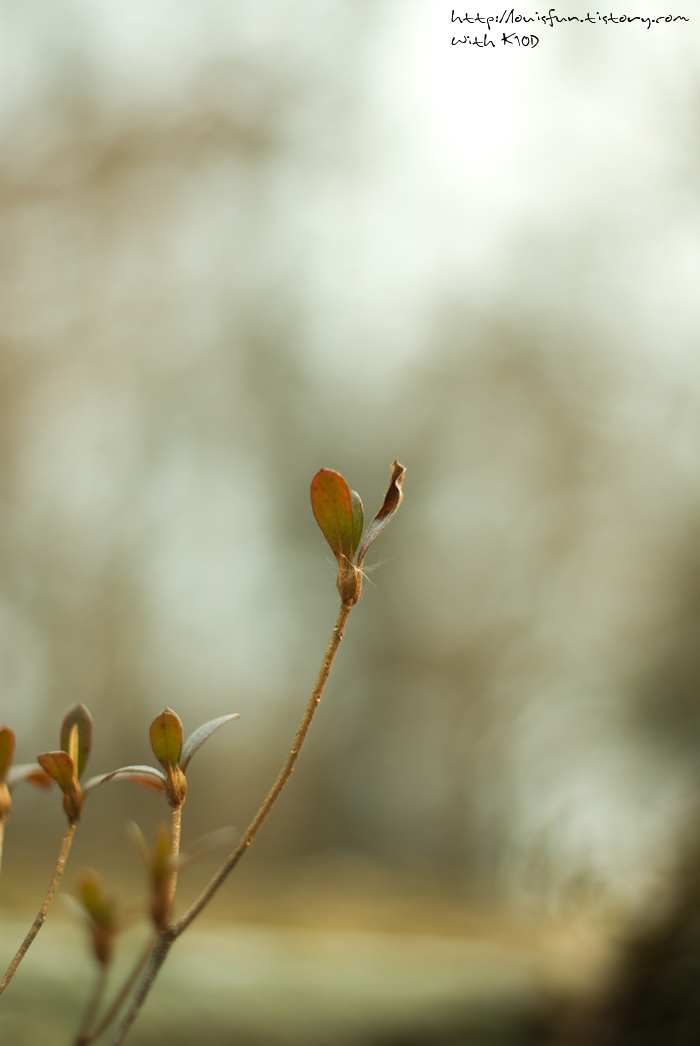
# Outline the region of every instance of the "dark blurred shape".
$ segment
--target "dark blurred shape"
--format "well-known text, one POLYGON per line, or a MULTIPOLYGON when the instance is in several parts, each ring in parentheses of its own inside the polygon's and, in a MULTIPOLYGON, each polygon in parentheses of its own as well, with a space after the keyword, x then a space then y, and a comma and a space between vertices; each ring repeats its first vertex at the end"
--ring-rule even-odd
POLYGON ((583 1008, 574 1018, 570 1029, 561 1041, 560 1046, 697 1046, 700 1042, 700 846, 696 846, 678 874, 664 912, 630 935, 611 983, 596 1001, 583 1008))
POLYGON ((427 1025, 390 1033, 368 1041, 367 1046, 542 1046, 552 1041, 553 1013, 546 1005, 525 1004, 521 1006, 500 1004, 492 1007, 468 1011, 436 1023, 432 1026, 427 1025))
POLYGON ((675 758, 680 758, 700 770, 700 624, 700 538, 698 521, 691 519, 687 527, 687 537, 678 548, 669 551, 670 565, 670 598, 653 668, 642 683, 637 712, 638 721, 658 746, 665 745, 675 758))

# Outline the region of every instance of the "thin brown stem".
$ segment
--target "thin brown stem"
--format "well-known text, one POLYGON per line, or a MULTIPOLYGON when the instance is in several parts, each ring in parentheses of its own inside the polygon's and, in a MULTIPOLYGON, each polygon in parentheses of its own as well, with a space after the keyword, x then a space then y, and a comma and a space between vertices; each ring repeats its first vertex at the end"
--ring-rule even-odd
POLYGON ((127 998, 150 956, 157 938, 151 935, 147 942, 130 974, 100 1022, 93 1030, 87 1031, 90 1025, 86 1024, 86 1029, 82 1036, 76 1040, 75 1046, 88 1046, 99 1038, 114 1020, 127 998))
POLYGON ((291 775, 318 706, 345 628, 352 605, 342 604, 338 618, 318 676, 289 753, 273 786, 234 850, 196 900, 174 927, 175 935, 179 937, 207 904, 251 844, 291 775))
POLYGON ((99 963, 98 975, 75 1041, 75 1046, 85 1046, 89 1041, 89 1028, 94 1019, 103 996, 106 984, 107 976, 107 967, 105 963, 99 963))
POLYGON ((0 820, 0 868, 1 870, 2 862, 3 846, 4 840, 5 820, 0 820))
POLYGON ((157 939, 149 956, 148 963, 142 979, 132 999, 129 1009, 117 1031, 112 1042, 112 1046, 121 1046, 140 1011, 149 993, 154 980, 165 960, 174 940, 173 933, 166 930, 161 933, 157 939))
POLYGON ((250 846, 290 777, 318 706, 344 632, 352 605, 342 604, 329 644, 303 716, 288 755, 271 789, 235 848, 197 899, 175 925, 166 928, 157 939, 144 974, 129 1008, 110 1046, 121 1046, 138 1015, 149 993, 150 989, 174 942, 201 912, 250 846))
MULTIPOLYGON (((171 856, 175 859, 179 855, 180 847, 182 812, 182 804, 172 808, 171 856)), ((172 907, 177 885, 178 875, 178 866, 176 860, 173 860, 173 867, 169 891, 169 917, 172 918, 172 907)))
POLYGON ((64 837, 55 870, 44 901, 28 933, 10 965, 0 984, 0 995, 5 990, 34 939, 43 925, 61 879, 78 822, 69 824, 64 837))

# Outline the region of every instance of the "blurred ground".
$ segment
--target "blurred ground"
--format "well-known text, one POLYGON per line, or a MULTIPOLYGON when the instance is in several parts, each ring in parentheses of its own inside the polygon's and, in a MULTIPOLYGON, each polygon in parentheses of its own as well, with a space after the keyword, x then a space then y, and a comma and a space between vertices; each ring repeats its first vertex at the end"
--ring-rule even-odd
MULTIPOLYGON (((513 1046, 550 1042, 561 1008, 597 983, 609 965, 612 948, 599 916, 581 912, 555 918, 538 913, 516 915, 450 897, 450 890, 420 889, 378 873, 372 877, 356 868, 340 892, 339 875, 283 881, 273 875, 245 882, 223 920, 208 919, 193 928, 172 953, 133 1038, 134 1046, 165 1043, 189 1044, 206 1029, 206 1043, 272 1046, 287 1044, 394 1046, 432 1045, 513 1046), (264 908, 266 922, 255 921, 264 908)), ((8 1046, 65 1046, 78 1023, 93 974, 81 928, 66 917, 58 905, 2 1002, 0 1033, 8 1046)), ((26 924, 3 910, 0 953, 3 962, 26 930, 26 924)), ((119 965, 122 970, 146 937, 144 927, 129 930, 121 943, 119 965)))

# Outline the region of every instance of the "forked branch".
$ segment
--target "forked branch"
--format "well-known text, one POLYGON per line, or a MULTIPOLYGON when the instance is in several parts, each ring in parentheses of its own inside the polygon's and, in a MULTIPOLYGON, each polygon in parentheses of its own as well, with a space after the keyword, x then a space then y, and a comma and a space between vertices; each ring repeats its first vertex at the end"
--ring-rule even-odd
POLYGON ((250 846, 292 774, 293 770, 319 704, 338 649, 341 642, 352 605, 342 604, 341 608, 317 678, 291 748, 274 784, 235 848, 197 899, 177 923, 166 928, 158 937, 140 983, 134 995, 130 1006, 112 1042, 112 1046, 120 1046, 137 1017, 149 993, 153 983, 174 942, 201 912, 250 846))

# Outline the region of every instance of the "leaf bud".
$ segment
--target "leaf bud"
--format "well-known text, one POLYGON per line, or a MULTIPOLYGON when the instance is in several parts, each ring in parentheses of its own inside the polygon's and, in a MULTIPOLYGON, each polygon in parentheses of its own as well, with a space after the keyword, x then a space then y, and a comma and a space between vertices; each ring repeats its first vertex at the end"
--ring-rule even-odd
POLYGON ((402 500, 402 487, 405 469, 395 460, 391 467, 390 483, 381 508, 368 527, 363 538, 364 513, 362 503, 358 494, 350 489, 341 475, 333 470, 321 469, 314 477, 311 484, 311 503, 315 519, 335 555, 338 565, 337 586, 343 605, 352 606, 359 601, 362 584, 362 566, 366 553, 391 520, 402 500))
POLYGON ((103 966, 107 966, 111 961, 113 953, 115 937, 119 929, 119 922, 117 916, 117 908, 115 900, 107 894, 103 880, 98 874, 90 870, 86 870, 79 881, 80 900, 87 915, 95 959, 103 966))
POLYGON ((180 807, 185 800, 187 787, 184 773, 180 767, 183 739, 182 723, 176 713, 166 707, 163 711, 152 723, 150 729, 150 739, 153 752, 165 771, 166 775, 165 789, 168 802, 173 807, 180 807))
MULTIPOLYGON (((58 784, 63 793, 63 807, 70 824, 78 823, 82 813, 84 797, 79 784, 74 759, 65 751, 43 753, 37 757, 38 762, 46 773, 58 784)), ((75 728, 73 728, 73 738, 75 738, 75 728)))

